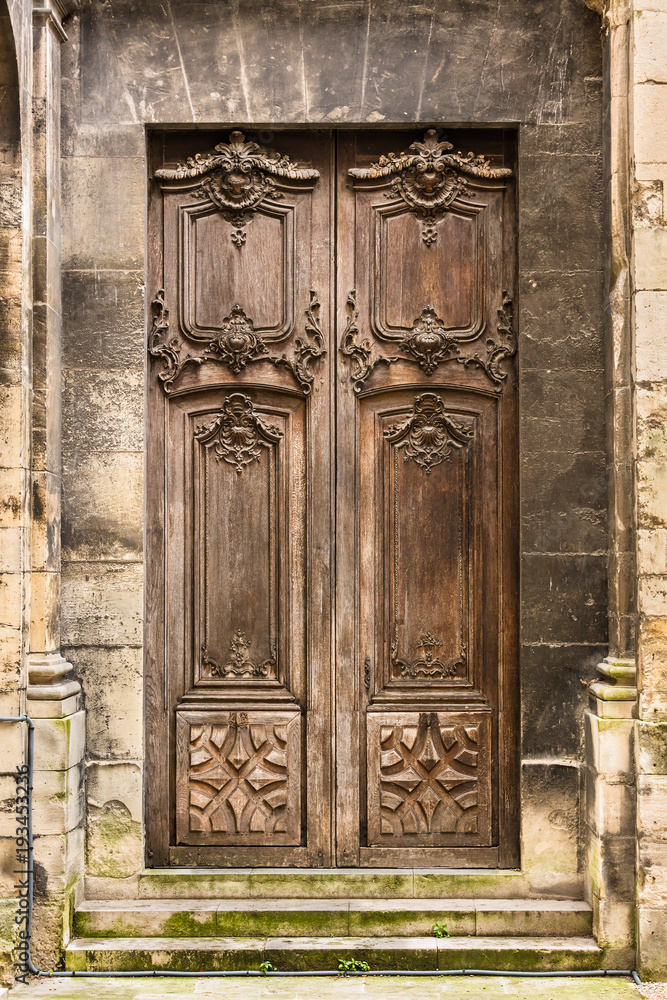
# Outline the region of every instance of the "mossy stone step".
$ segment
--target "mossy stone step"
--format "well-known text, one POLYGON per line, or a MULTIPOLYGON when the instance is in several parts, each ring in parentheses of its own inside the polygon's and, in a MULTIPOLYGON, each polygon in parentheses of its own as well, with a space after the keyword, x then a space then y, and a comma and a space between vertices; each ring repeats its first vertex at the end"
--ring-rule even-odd
POLYGON ((444 923, 450 935, 586 936, 591 934, 592 916, 590 907, 582 901, 519 900, 397 899, 391 900, 363 899, 224 900, 168 900, 90 901, 84 903, 76 910, 74 931, 80 937, 275 937, 345 936, 402 937, 431 936, 434 923, 444 923))
POLYGON ((141 898, 166 899, 226 899, 369 898, 458 898, 462 899, 479 898, 536 898, 540 895, 530 885, 522 872, 513 870, 408 868, 396 869, 331 868, 327 869, 272 869, 268 868, 224 869, 169 868, 144 870, 139 876, 138 893, 141 898))
POLYGON ((468 968, 513 971, 574 971, 600 968, 603 954, 592 938, 453 937, 441 939, 417 937, 202 938, 88 938, 72 940, 66 949, 66 968, 75 971, 149 970, 196 971, 258 969, 266 960, 281 971, 338 969, 340 961, 352 959, 367 962, 371 969, 426 970, 468 968))

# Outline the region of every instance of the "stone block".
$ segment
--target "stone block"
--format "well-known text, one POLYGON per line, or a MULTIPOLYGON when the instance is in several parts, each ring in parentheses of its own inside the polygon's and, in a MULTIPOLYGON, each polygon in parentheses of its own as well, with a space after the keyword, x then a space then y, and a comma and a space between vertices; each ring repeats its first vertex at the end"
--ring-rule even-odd
POLYGON ((667 775, 661 774, 638 774, 637 779, 637 825, 640 836, 646 837, 652 840, 667 839, 667 775))
POLYGON ((136 763, 89 763, 87 770, 87 797, 88 803, 86 845, 86 871, 88 876, 117 878, 124 879, 140 871, 143 864, 142 835, 141 768, 136 763))
POLYGON ((522 367, 521 390, 522 454, 542 455, 549 452, 603 452, 605 446, 604 398, 605 393, 603 369, 583 371, 574 370, 563 361, 561 370, 538 368, 527 371, 522 367))
POLYGON ((116 760, 132 758, 141 759, 143 755, 143 658, 141 649, 125 647, 111 648, 84 647, 68 650, 68 656, 74 665, 85 695, 86 706, 87 750, 89 758, 116 760))
POLYGON ((53 901, 64 896, 72 887, 80 884, 80 892, 82 896, 85 840, 85 829, 83 823, 67 833, 39 835, 35 838, 34 856, 35 864, 35 893, 38 898, 53 901))
POLYGON ((606 646, 595 647, 576 645, 522 645, 520 653, 522 749, 526 757, 544 758, 552 756, 577 758, 581 756, 583 737, 583 718, 587 702, 587 684, 597 676, 597 665, 607 652, 606 646))
POLYGON ((522 543, 525 551, 562 552, 589 552, 604 549, 607 544, 607 486, 606 453, 601 451, 578 451, 550 452, 548 462, 543 461, 542 455, 521 453, 521 507, 522 543))
POLYGON ((629 779, 634 775, 635 765, 635 721, 627 719, 614 719, 600 718, 588 710, 585 714, 585 736, 586 750, 585 757, 588 765, 598 773, 610 776, 623 776, 629 779))
POLYGON ((579 798, 580 776, 578 767, 555 763, 535 763, 524 761, 522 765, 521 842, 522 872, 532 886, 549 895, 558 893, 564 896, 576 895, 581 886, 578 861, 579 843, 579 798))
POLYGON ((524 643, 605 643, 607 638, 607 561, 604 555, 561 555, 524 553, 522 557, 522 607, 521 638, 524 643))
POLYGON ((13 784, 13 775, 16 771, 16 767, 21 765, 24 760, 24 748, 26 744, 26 728, 25 723, 15 722, 0 722, 0 745, 2 752, 0 759, 0 773, 4 773, 10 776, 13 784))
POLYGON ((63 363, 65 368, 114 370, 124 372, 130 370, 143 371, 145 356, 145 319, 143 271, 98 270, 92 271, 64 271, 63 276, 63 308, 65 335, 63 343, 63 363))
POLYGON ((653 980, 664 981, 667 977, 667 908, 652 908, 640 905, 637 910, 638 936, 637 948, 638 960, 638 970, 642 979, 649 981, 653 980))
POLYGON ((62 545, 64 561, 141 561, 143 553, 143 516, 144 486, 143 471, 144 455, 140 452, 93 452, 68 459, 63 472, 63 488, 62 545))
POLYGON ((635 357, 637 382, 649 382, 667 379, 667 342, 664 336, 665 317, 667 316, 667 291, 653 291, 639 291, 635 293, 635 357))
POLYGON ((144 231, 146 174, 144 159, 140 157, 80 157, 63 157, 62 164, 62 180, 63 268, 68 269, 142 269, 144 264, 144 231))
POLYGON ((0 462, 3 468, 15 468, 20 467, 21 463, 22 392, 20 384, 0 385, 0 462))
POLYGON ((81 763, 84 756, 86 736, 86 712, 80 710, 67 718, 39 719, 35 720, 34 751, 34 770, 46 770, 63 771, 81 763))
POLYGON ((644 774, 667 775, 667 722, 658 722, 640 721, 637 724, 638 756, 639 771, 644 774))
POLYGON ((595 917, 593 931, 599 945, 606 949, 619 949, 633 945, 635 936, 635 906, 633 902, 621 902, 603 899, 595 901, 594 910, 595 917))
MULTIPOLYGON (((667 229, 660 227, 654 228, 643 228, 635 230, 633 234, 633 252, 635 287, 639 290, 654 290, 667 289, 667 229)), ((664 35, 667 37, 667 28, 664 35)))
POLYGON ((663 617, 644 618, 640 624, 638 648, 641 683, 640 697, 641 717, 647 719, 656 714, 667 715, 667 618, 663 617))
POLYGON ((23 474, 21 468, 0 468, 0 527, 5 528, 19 527, 21 523, 21 510, 23 494, 23 474))
POLYGON ((660 907, 667 908, 667 843, 663 840, 652 840, 647 837, 640 837, 638 844, 637 892, 637 902, 653 907, 660 907))
MULTIPOLYGON (((601 333, 602 327, 601 291, 602 271, 575 274, 561 271, 545 272, 531 270, 521 276, 519 359, 522 371, 529 369, 560 371, 570 366, 580 371, 602 372, 604 366, 604 347, 601 333), (555 314, 559 316, 558 324, 545 322, 545 318, 555 314)), ((550 126, 550 132, 558 127, 550 126)))
POLYGON ((83 764, 64 770, 35 771, 34 776, 33 811, 33 826, 35 834, 43 835, 67 833, 79 826, 83 819, 84 813, 83 764))
POLYGON ((633 132, 635 160, 639 164, 663 163, 667 161, 667 87, 655 85, 651 83, 642 83, 633 87, 633 132))
POLYGON ((60 511, 61 478, 59 474, 43 471, 34 471, 32 477, 32 493, 31 502, 32 520, 31 567, 33 571, 60 572, 60 536, 61 532, 60 511))
POLYGON ((60 648, 61 574, 56 572, 36 571, 31 574, 30 629, 31 645, 32 651, 48 652, 60 648))
POLYGON ((144 383, 143 372, 131 371, 120 373, 116 371, 65 370, 63 377, 63 463, 67 467, 68 460, 75 459, 94 451, 119 451, 138 452, 143 450, 144 420, 144 383))
POLYGON ((22 621, 21 590, 21 575, 16 572, 0 572, 0 621, 4 627, 17 629, 21 627, 22 621))
POLYGON ((637 465, 637 479, 636 483, 638 528, 646 527, 667 527, 667 461, 658 461, 638 460, 637 465))
POLYGON ((662 617, 667 616, 667 575, 654 575, 650 576, 640 576, 638 594, 640 615, 648 617, 662 617))
POLYGON ((651 529, 640 529, 637 533, 637 555, 638 573, 643 574, 667 574, 667 528, 655 528, 651 529))
POLYGON ((143 633, 143 565, 139 563, 82 563, 68 563, 63 568, 62 624, 62 642, 64 647, 90 645, 117 647, 125 645, 141 646, 143 633))
POLYGON ((585 867, 595 895, 601 900, 630 903, 635 897, 636 836, 622 836, 614 835, 599 837, 590 831, 587 839, 585 867))
POLYGON ((519 226, 520 255, 535 271, 545 270, 590 271, 592 262, 598 263, 601 259, 602 233, 602 173, 601 156, 570 155, 521 156, 522 193, 519 226))
POLYGON ((0 565, 4 572, 12 572, 16 573, 20 571, 22 566, 21 553, 21 545, 23 534, 21 527, 6 527, 0 529, 0 565))
POLYGON ((633 836, 635 829, 635 788, 633 784, 615 777, 597 775, 589 770, 586 779, 586 822, 593 833, 600 838, 611 836, 633 836))

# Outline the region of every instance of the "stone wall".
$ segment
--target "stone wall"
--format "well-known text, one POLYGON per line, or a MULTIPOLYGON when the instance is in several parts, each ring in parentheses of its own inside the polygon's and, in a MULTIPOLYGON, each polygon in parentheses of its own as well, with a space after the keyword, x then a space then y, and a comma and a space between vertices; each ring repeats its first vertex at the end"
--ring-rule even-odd
POLYGON ((522 469, 522 615, 523 865, 529 891, 578 896, 582 891, 579 813, 586 686, 607 649, 607 542, 602 304, 602 73, 599 17, 571 0, 517 5, 513 0, 438 0, 431 8, 399 2, 237 3, 232 17, 226 6, 188 0, 171 2, 116 0, 111 4, 86 3, 68 27, 70 41, 63 47, 63 645, 82 682, 87 713, 88 894, 100 896, 132 893, 141 863, 143 476, 145 298, 156 291, 144 288, 146 168, 146 126, 278 125, 487 124, 519 124, 520 333, 522 469))

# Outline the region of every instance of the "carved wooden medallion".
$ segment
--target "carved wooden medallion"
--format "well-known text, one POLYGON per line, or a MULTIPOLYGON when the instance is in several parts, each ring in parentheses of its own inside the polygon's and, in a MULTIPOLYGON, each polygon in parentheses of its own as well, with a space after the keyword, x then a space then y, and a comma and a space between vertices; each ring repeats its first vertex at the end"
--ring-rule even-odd
POLYGON ((267 151, 254 142, 246 140, 242 131, 231 131, 228 143, 218 143, 212 153, 194 155, 173 169, 163 168, 156 170, 156 178, 169 181, 202 178, 199 195, 210 199, 234 228, 230 239, 240 250, 246 242, 245 228, 255 211, 267 197, 280 198, 273 177, 287 178, 291 180, 315 180, 319 178, 318 170, 295 166, 287 155, 267 151))
POLYGON ((437 229, 435 223, 461 193, 468 191, 468 177, 501 179, 513 176, 509 168, 491 166, 486 158, 469 153, 465 156, 460 152, 452 154, 453 145, 446 140, 438 141, 436 129, 428 129, 422 141, 413 142, 407 151, 398 154, 391 152, 383 156, 368 168, 350 168, 348 174, 355 179, 377 179, 387 177, 395 178, 391 187, 391 193, 401 198, 409 208, 424 219, 423 242, 430 248, 437 240, 437 229))
POLYGON ((389 427, 385 432, 385 437, 403 451, 404 461, 413 461, 422 468, 428 477, 435 466, 446 460, 450 460, 452 448, 460 449, 469 443, 475 434, 469 427, 457 422, 446 412, 442 399, 432 392, 415 397, 412 411, 408 418, 400 423, 389 427))
POLYGON ((226 398, 218 415, 211 423, 197 428, 195 432, 195 438, 202 443, 213 442, 214 450, 218 460, 227 462, 235 467, 237 474, 241 474, 244 466, 260 460, 262 443, 276 443, 282 436, 281 431, 273 425, 265 423, 256 411, 251 400, 241 393, 234 393, 226 398))

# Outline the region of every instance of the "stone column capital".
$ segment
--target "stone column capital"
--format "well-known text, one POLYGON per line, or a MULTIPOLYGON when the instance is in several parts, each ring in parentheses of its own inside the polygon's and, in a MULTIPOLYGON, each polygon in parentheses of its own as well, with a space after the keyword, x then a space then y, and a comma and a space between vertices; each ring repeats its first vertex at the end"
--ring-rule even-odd
POLYGON ((28 662, 27 714, 35 718, 56 718, 70 715, 79 710, 81 687, 76 679, 67 679, 67 675, 74 667, 59 653, 39 654, 30 655, 28 662))
POLYGON ((636 683, 637 672, 635 659, 608 657, 596 667, 604 679, 593 681, 589 687, 590 703, 591 711, 603 718, 611 718, 628 719, 636 717, 637 711, 638 693, 636 683))
POLYGON ((63 26, 63 20, 80 8, 80 0, 43 0, 42 4, 37 2, 32 8, 33 24, 41 22, 50 26, 58 39, 62 42, 67 41, 68 36, 63 26))

